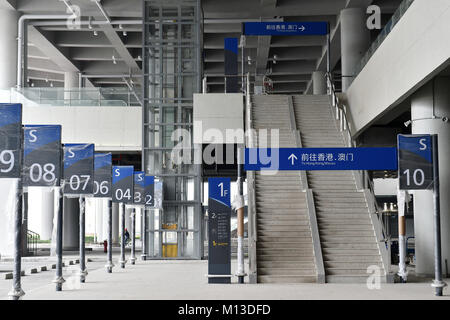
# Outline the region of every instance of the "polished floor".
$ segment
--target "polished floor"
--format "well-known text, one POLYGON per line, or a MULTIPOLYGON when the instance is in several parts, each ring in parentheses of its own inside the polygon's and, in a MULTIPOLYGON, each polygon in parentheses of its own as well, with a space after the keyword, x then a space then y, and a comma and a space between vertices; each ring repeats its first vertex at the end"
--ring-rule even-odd
MULTIPOLYGON (((62 292, 55 292, 55 286, 51 282, 54 277, 54 270, 40 272, 23 277, 23 288, 26 293, 24 300, 91 299, 115 299, 119 300, 132 299, 169 299, 173 300, 196 299, 202 300, 209 299, 254 299, 258 300, 279 299, 405 299, 450 299, 450 291, 444 290, 444 297, 437 298, 433 294, 433 290, 430 285, 431 279, 414 279, 415 283, 399 284, 381 284, 380 289, 369 289, 366 284, 262 284, 252 285, 248 284, 240 285, 233 279, 234 283, 226 285, 208 284, 206 276, 207 272, 207 261, 137 261, 135 265, 127 264, 125 270, 117 266, 118 253, 114 253, 115 266, 112 274, 105 273, 105 255, 98 250, 88 253, 88 267, 89 273, 85 284, 80 284, 77 275, 79 265, 69 265, 64 268, 64 276, 66 280, 62 292)), ((0 280, 0 298, 7 298, 7 294, 12 284, 12 280, 0 280)), ((233 270, 237 262, 233 260, 233 270)))

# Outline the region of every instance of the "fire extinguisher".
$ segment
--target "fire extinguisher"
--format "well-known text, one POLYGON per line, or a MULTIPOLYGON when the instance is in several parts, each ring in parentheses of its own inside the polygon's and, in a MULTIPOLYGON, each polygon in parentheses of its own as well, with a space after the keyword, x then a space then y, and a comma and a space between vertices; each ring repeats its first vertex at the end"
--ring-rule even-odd
POLYGON ((107 253, 107 248, 108 244, 107 240, 104 240, 103 244, 104 246, 104 253, 107 253))

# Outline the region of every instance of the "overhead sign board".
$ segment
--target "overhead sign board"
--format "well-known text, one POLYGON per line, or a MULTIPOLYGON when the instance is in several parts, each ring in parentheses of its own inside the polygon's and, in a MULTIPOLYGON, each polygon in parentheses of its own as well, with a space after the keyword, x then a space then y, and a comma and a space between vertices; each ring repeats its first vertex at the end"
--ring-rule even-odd
POLYGON ((28 125, 24 127, 24 157, 22 181, 24 186, 59 186, 61 177, 62 150, 61 143, 61 125, 28 125))
POLYGON ((231 283, 231 223, 230 178, 208 178, 209 189, 208 212, 208 267, 209 283, 231 283), (218 277, 214 275, 224 275, 224 277, 218 277))
POLYGON ((22 104, 0 104, 0 178, 21 178, 21 169, 20 169, 22 149, 22 104))
POLYGON ((84 195, 93 194, 94 190, 94 151, 95 147, 94 144, 64 144, 64 193, 67 194, 84 195))
POLYGON ((119 203, 132 204, 134 203, 134 167, 132 166, 113 166, 112 187, 112 198, 113 202, 119 203))
POLYGON ((155 205, 155 185, 154 176, 145 175, 145 180, 144 184, 145 194, 145 205, 148 207, 154 207, 155 205))
POLYGON ((328 35, 328 22, 243 22, 243 34, 249 36, 289 36, 322 35, 328 35))
POLYGON ((145 172, 141 171, 137 171, 139 172, 134 172, 134 203, 137 204, 141 205, 145 205, 146 200, 145 191, 145 172))
POLYGON ((398 168, 399 186, 400 190, 410 190, 433 189, 433 155, 431 135, 398 135, 398 168))
POLYGON ((272 170, 305 170, 309 171, 316 170, 397 170, 397 148, 282 148, 262 149, 253 148, 245 150, 245 170, 249 171, 272 170))
POLYGON ((112 189, 111 191, 112 183, 112 153, 95 153, 94 162, 94 197, 108 198, 112 198, 112 189))

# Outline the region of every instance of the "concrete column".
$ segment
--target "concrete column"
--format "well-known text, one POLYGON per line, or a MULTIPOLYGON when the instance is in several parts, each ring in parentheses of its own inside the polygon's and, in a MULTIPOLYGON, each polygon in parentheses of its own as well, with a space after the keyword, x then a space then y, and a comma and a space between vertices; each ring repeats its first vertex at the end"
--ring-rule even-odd
POLYGON ((64 98, 65 100, 69 100, 72 98, 71 95, 70 91, 79 87, 79 74, 80 73, 71 71, 72 72, 65 72, 64 75, 64 91, 65 89, 64 98))
POLYGON ((117 203, 112 203, 112 234, 113 244, 119 244, 119 204, 117 203))
MULTIPOLYGON (((132 229, 132 224, 131 217, 133 210, 132 208, 126 207, 125 214, 125 227, 128 231, 129 233, 132 229)), ((130 234, 131 236, 131 233, 130 234)))
POLYGON ((313 89, 313 94, 316 95, 326 95, 327 93, 327 84, 326 80, 325 73, 324 71, 316 71, 312 73, 313 89))
MULTIPOLYGON (((438 77, 423 87, 413 95, 411 102, 412 134, 438 134, 440 177, 440 184, 442 252, 442 264, 444 276, 446 272, 445 265, 445 259, 450 265, 450 198, 448 195, 450 188, 450 164, 449 160, 450 150, 450 123, 446 123, 439 119, 431 119, 433 115, 433 101, 434 103, 434 114, 438 117, 450 117, 450 93, 448 89, 450 86, 450 78, 438 77), (428 120, 414 120, 424 118, 428 120)), ((414 218, 415 240, 416 266, 416 274, 424 276, 434 276, 434 237, 433 218, 434 208, 432 191, 414 191, 414 218)))
POLYGON ((105 221, 103 219, 103 199, 99 198, 96 198, 92 201, 94 201, 95 213, 95 231, 97 243, 103 242, 106 238, 106 234, 103 234, 103 225, 105 221))
POLYGON ((63 250, 79 250, 79 198, 70 198, 64 197, 63 228, 63 250))
POLYGON ((370 33, 366 25, 366 21, 367 17, 364 9, 360 8, 349 8, 341 11, 340 17, 341 25, 341 53, 342 75, 343 76, 342 83, 342 89, 344 93, 348 88, 352 79, 351 76, 355 76, 356 69, 370 45, 370 33))
POLYGON ((54 193, 52 189, 47 187, 28 187, 28 213, 29 227, 32 231, 37 232, 40 236, 40 240, 51 240, 53 227, 54 205, 54 193))
POLYGON ((108 215, 109 217, 108 201, 110 200, 103 198, 101 200, 102 207, 101 211, 102 211, 103 218, 102 231, 102 237, 97 240, 101 242, 102 242, 105 240, 107 240, 108 234, 108 215))
POLYGON ((1 72, 0 81, 0 90, 8 90, 11 88, 16 86, 17 76, 17 52, 18 20, 19 16, 18 11, 0 8, 0 41, 2 49, 0 51, 0 68, 1 72))

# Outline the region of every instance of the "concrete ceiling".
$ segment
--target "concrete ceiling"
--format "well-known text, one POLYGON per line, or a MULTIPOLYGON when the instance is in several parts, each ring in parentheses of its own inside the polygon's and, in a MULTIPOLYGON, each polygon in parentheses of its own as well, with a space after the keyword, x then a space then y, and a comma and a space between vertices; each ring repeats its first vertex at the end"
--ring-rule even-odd
MULTIPOLYGON (((64 72, 71 71, 81 72, 86 75, 97 76, 90 79, 93 86, 126 86, 123 78, 113 78, 107 75, 140 75, 142 66, 141 55, 141 25, 128 24, 95 26, 82 25, 80 29, 69 29, 64 20, 58 25, 44 26, 39 23, 29 26, 28 69, 28 78, 44 86, 47 78, 62 85, 64 72)), ((339 13, 343 8, 357 6, 366 6, 372 3, 380 5, 384 15, 390 16, 398 6, 399 0, 228 0, 203 0, 202 5, 205 19, 204 30, 204 73, 208 78, 208 84, 211 92, 223 92, 224 60, 223 48, 224 38, 241 36, 241 22, 251 19, 263 20, 272 19, 281 19, 285 21, 329 21, 332 31, 332 67, 339 72, 340 52, 340 38, 339 13), (219 24, 216 19, 224 19, 219 24)), ((302 93, 311 91, 311 73, 316 70, 325 70, 326 66, 325 51, 326 41, 325 37, 310 36, 300 37, 277 37, 248 37, 245 52, 245 61, 250 57, 251 64, 245 63, 245 71, 262 75, 271 71, 270 75, 274 82, 275 91, 281 93, 302 93), (277 61, 273 64, 273 56, 277 56, 277 61)), ((24 14, 68 14, 67 7, 62 0, 1 0, 24 14)), ((101 0, 101 4, 110 20, 142 20, 142 0, 101 0)), ((79 7, 83 21, 93 20, 102 21, 107 20, 93 0, 70 0, 69 3, 79 7)), ((136 77, 134 83, 139 84, 139 78, 136 77)))

